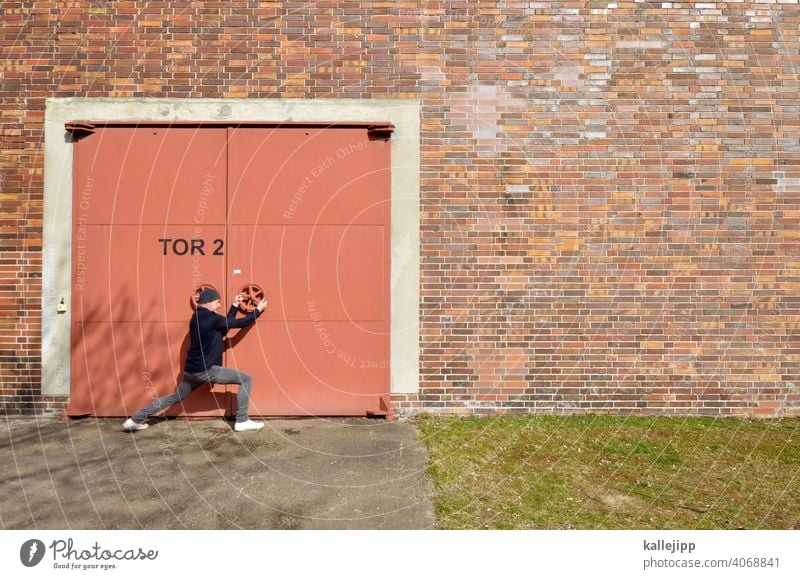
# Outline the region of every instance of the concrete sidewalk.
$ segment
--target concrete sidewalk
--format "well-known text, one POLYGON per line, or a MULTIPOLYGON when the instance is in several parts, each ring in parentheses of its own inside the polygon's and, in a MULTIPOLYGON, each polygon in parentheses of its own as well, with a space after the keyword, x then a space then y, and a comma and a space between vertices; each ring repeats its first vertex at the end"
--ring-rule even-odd
POLYGON ((412 423, 350 418, 275 419, 266 421, 264 430, 236 434, 224 420, 151 420, 150 428, 133 434, 121 431, 121 419, 85 419, 64 423, 55 419, 5 418, 0 420, 0 527, 8 529, 185 529, 433 529, 435 520, 431 502, 432 486, 426 474, 427 452, 423 444, 416 441, 417 431, 412 423))

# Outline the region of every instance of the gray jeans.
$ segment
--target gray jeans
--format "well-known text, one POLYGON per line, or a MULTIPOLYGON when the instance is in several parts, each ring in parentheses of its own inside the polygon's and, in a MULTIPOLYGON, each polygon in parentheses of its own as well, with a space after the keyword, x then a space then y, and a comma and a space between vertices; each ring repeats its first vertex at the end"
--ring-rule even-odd
POLYGON ((240 384, 237 395, 237 407, 236 422, 248 421, 248 409, 252 378, 249 374, 230 368, 214 365, 207 371, 196 373, 185 372, 182 380, 174 393, 155 400, 151 404, 135 413, 131 418, 137 422, 141 422, 149 416, 180 401, 201 385, 206 383, 215 384, 240 384))

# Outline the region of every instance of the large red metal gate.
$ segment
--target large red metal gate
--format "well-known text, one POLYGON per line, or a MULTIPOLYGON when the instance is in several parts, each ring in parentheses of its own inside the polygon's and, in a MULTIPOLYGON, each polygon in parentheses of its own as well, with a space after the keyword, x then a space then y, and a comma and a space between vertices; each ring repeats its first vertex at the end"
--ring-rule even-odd
MULTIPOLYGON (((124 416, 174 389, 180 377, 188 344, 188 320, 192 313, 189 295, 201 283, 215 286, 227 304, 244 287, 254 283, 263 286, 270 306, 252 328, 230 331, 224 363, 255 375, 250 411, 252 415, 358 415, 389 410, 390 146, 385 133, 366 126, 113 126, 93 126, 93 133, 76 141, 74 155, 72 326, 70 415, 124 416)), ((196 416, 233 414, 236 386, 212 386, 194 393, 169 413, 196 416)))

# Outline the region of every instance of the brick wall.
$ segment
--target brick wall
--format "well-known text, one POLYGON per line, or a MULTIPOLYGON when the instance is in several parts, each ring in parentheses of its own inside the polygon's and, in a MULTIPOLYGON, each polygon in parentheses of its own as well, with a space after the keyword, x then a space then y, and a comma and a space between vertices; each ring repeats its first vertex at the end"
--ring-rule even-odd
POLYGON ((422 102, 421 390, 419 396, 396 396, 398 412, 610 412, 775 415, 800 414, 800 330, 800 112, 798 83, 800 8, 796 1, 718 2, 280 2, 96 2, 3 2, 0 37, 4 61, 0 89, 0 246, 0 410, 12 413, 45 411, 64 402, 39 396, 43 111, 46 97, 415 98, 422 102))

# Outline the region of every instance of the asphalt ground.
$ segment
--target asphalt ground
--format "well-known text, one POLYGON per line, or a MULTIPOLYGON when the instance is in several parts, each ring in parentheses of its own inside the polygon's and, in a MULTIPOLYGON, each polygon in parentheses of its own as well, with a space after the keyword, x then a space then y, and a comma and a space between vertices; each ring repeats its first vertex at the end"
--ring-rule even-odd
POLYGON ((132 433, 121 430, 122 419, 84 419, 62 422, 56 418, 0 418, 0 526, 5 529, 431 529, 436 521, 430 498, 434 489, 426 473, 428 456, 425 446, 417 441, 418 431, 412 422, 348 418, 267 419, 263 430, 238 433, 224 420, 151 419, 149 429, 132 433))

